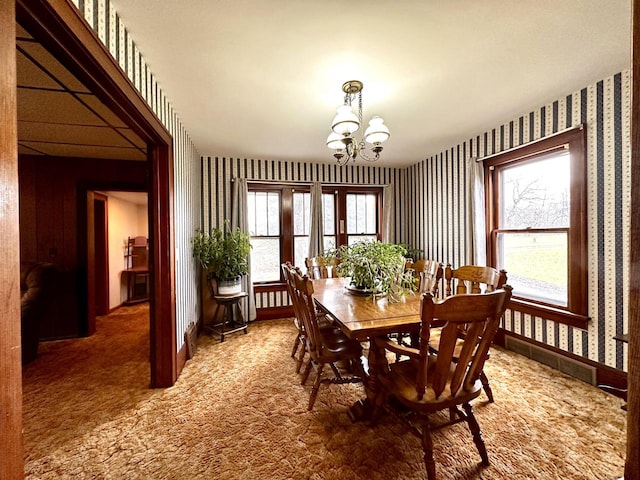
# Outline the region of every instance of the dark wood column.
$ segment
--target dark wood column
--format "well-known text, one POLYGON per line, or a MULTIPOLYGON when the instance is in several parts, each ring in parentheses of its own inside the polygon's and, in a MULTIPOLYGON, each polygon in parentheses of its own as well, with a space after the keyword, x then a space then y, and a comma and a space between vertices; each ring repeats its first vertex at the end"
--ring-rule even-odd
POLYGON ((17 129, 15 11, 14 0, 0 0, 0 86, 0 239, 0 279, 0 362, 0 453, 0 478, 10 480, 23 478, 22 398, 21 366, 19 249, 18 179, 17 156, 17 129))
POLYGON ((634 0, 632 19, 633 23, 632 44, 632 73, 633 83, 632 87, 631 164, 631 223, 630 242, 631 246, 630 259, 629 328, 630 339, 629 346, 628 381, 627 453, 625 468, 625 480, 640 480, 640 474, 640 248, 637 247, 640 241, 640 0, 634 0))

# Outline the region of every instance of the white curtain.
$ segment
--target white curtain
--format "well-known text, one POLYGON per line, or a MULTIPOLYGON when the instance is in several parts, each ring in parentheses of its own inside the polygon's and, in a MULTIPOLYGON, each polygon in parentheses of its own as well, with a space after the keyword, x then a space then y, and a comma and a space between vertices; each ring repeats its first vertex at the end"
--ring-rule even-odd
MULTIPOLYGON (((248 187, 247 180, 243 178, 234 178, 232 186, 232 204, 231 227, 234 231, 237 226, 241 231, 249 233, 248 222, 248 187)), ((244 317, 251 321, 256 319, 256 311, 254 294, 251 276, 251 259, 249 256, 249 273, 243 277, 242 282, 243 291, 248 293, 247 301, 242 303, 244 317)))
POLYGON ((467 236, 466 240, 467 248, 467 263, 475 265, 486 265, 486 235, 485 212, 484 177, 484 164, 474 158, 467 159, 467 186, 466 184, 468 206, 467 227, 467 236))
POLYGON ((310 194, 310 234, 308 256, 310 258, 320 255, 324 250, 323 210, 322 199, 322 184, 319 182, 315 182, 311 185, 310 194))
POLYGON ((392 185, 388 185, 383 188, 383 207, 382 230, 382 241, 388 243, 395 243, 394 231, 395 217, 394 219, 395 203, 394 189, 392 185))

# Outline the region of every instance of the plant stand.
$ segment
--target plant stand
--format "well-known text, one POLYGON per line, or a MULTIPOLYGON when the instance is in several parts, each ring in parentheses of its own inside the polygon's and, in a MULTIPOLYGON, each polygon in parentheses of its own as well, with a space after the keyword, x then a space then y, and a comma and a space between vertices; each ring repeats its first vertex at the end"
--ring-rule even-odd
POLYGON ((211 334, 220 334, 221 343, 226 335, 242 331, 247 335, 247 323, 240 308, 239 303, 242 299, 249 295, 245 292, 240 292, 232 295, 215 295, 212 297, 216 303, 215 310, 213 316, 213 323, 207 327, 211 334), (221 322, 217 322, 219 310, 222 306, 224 309, 221 322))

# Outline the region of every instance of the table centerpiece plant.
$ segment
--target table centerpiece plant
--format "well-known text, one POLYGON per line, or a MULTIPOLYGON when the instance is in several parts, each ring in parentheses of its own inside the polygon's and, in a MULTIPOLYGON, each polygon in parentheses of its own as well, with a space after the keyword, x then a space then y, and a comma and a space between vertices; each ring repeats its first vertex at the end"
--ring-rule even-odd
POLYGON ((197 230, 191 240, 193 257, 197 259, 203 269, 206 273, 206 277, 209 282, 213 279, 217 282, 219 294, 230 294, 239 292, 241 288, 240 282, 242 277, 248 273, 248 259, 251 247, 249 234, 242 231, 236 227, 233 231, 230 227, 228 220, 225 220, 223 228, 213 227, 208 233, 200 229, 197 230))
POLYGON ((351 293, 377 296, 388 296, 390 301, 399 301, 402 295, 416 290, 416 285, 414 277, 411 271, 405 271, 405 260, 406 248, 401 245, 367 240, 348 245, 342 245, 336 250, 336 255, 340 260, 336 267, 338 272, 341 276, 350 277, 350 283, 347 288, 351 293))

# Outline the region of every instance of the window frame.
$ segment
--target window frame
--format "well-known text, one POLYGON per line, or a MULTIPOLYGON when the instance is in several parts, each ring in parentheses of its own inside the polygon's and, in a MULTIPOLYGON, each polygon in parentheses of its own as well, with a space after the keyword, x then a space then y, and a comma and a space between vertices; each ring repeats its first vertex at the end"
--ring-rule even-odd
MULTIPOLYGON (((310 185, 305 183, 297 184, 256 182, 248 181, 248 188, 249 192, 264 191, 276 191, 280 193, 280 255, 281 263, 288 261, 293 262, 295 253, 294 244, 293 192, 310 193, 310 185)), ((383 190, 381 186, 369 185, 360 186, 356 185, 351 186, 324 184, 322 190, 324 194, 334 194, 335 224, 336 245, 338 246, 346 243, 348 238, 346 220, 346 197, 348 193, 374 193, 377 197, 376 205, 377 209, 376 221, 377 225, 377 239, 381 241, 382 229, 382 222, 383 190), (341 233, 340 227, 341 219, 344 223, 344 228, 341 233)), ((261 288, 285 283, 280 271, 280 279, 262 282, 252 282, 256 286, 261 288)))
POLYGON ((582 125, 492 156, 484 159, 486 211, 486 221, 487 265, 495 267, 498 262, 497 239, 498 231, 507 233, 510 229, 500 229, 500 198, 499 175, 504 168, 529 162, 559 150, 568 148, 570 155, 570 211, 567 244, 567 266, 568 270, 567 301, 566 307, 514 295, 510 302, 510 308, 529 314, 580 328, 586 329, 588 321, 587 310, 587 227, 586 128, 582 125))

